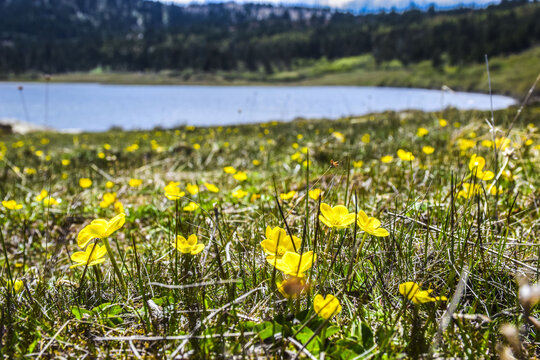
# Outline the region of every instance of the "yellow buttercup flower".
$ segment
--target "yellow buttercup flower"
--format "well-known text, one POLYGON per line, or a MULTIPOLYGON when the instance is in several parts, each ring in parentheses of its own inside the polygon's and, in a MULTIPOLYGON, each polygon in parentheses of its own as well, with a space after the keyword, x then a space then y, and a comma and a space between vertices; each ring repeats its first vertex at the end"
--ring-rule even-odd
POLYGON ((228 174, 234 174, 236 173, 236 169, 235 168, 231 166, 228 166, 223 168, 224 172, 228 174))
POLYGON ((343 143, 345 142, 345 137, 342 133, 338 132, 333 132, 332 135, 335 138, 340 142, 343 143))
POLYGON ((361 141, 365 144, 371 143, 370 142, 370 134, 366 133, 361 137, 361 141))
POLYGON ((344 205, 339 205, 332 207, 325 203, 321 203, 320 210, 319 220, 329 227, 339 229, 345 228, 354 223, 355 219, 355 213, 349 213, 348 209, 344 205))
POLYGON ((382 163, 389 163, 393 161, 393 156, 387 155, 388 156, 384 156, 380 159, 382 163))
POLYGON ((235 198, 240 199, 248 195, 248 192, 245 191, 241 189, 239 189, 235 191, 230 195, 235 198))
POLYGON ((205 245, 201 243, 198 243, 198 239, 196 235, 192 233, 187 239, 181 235, 177 235, 176 242, 172 244, 174 248, 182 253, 187 254, 195 255, 199 253, 204 249, 205 245))
POLYGON ((256 159, 255 158, 252 162, 252 163, 254 166, 258 166, 261 165, 261 161, 260 161, 256 159))
POLYGON ((24 168, 24 173, 27 175, 33 175, 37 173, 37 170, 34 168, 24 168))
POLYGON ((411 152, 408 152, 402 149, 399 149, 397 152, 398 157, 403 161, 409 161, 407 162, 414 160, 415 157, 414 156, 411 152))
POLYGON ((309 197, 314 200, 318 200, 321 195, 322 191, 320 188, 314 188, 316 189, 309 190, 308 193, 309 197))
POLYGON ((480 184, 462 183, 464 189, 463 189, 458 192, 458 198, 463 198, 467 199, 482 192, 482 188, 480 184))
POLYGON ((79 184, 81 188, 88 188, 92 186, 92 180, 88 178, 82 178, 79 180, 79 184))
POLYGON ((421 290, 418 284, 411 282, 407 282, 399 285, 399 292, 409 300, 416 304, 421 304, 431 302, 441 301, 445 301, 448 299, 443 296, 434 297, 430 295, 433 290, 421 290))
POLYGON ((260 194, 255 194, 254 192, 250 198, 250 202, 254 202, 262 197, 261 196, 260 194))
POLYGON ((237 173, 233 175, 234 179, 238 180, 239 181, 243 181, 247 180, 247 174, 245 172, 239 171, 237 173))
POLYGON ((21 292, 23 290, 24 286, 24 284, 22 280, 17 280, 13 282, 10 280, 8 280, 6 286, 7 290, 12 292, 13 294, 17 294, 21 292))
POLYGON ((179 187, 180 182, 176 182, 170 181, 164 188, 165 196, 170 200, 175 200, 184 196, 185 196, 185 192, 181 191, 179 187))
POLYGON ((316 256, 313 251, 309 251, 301 255, 295 252, 287 252, 280 258, 275 257, 273 258, 267 258, 267 262, 275 267, 286 275, 295 276, 293 277, 302 278, 306 275, 304 273, 312 268, 313 262, 317 261, 316 260, 316 256))
POLYGON ((80 251, 76 252, 71 255, 71 260, 77 263, 69 267, 73 268, 81 266, 91 266, 99 264, 105 261, 104 257, 107 253, 106 247, 98 244, 89 244, 85 251, 80 251))
POLYGON ((380 227, 381 223, 377 218, 367 216, 364 211, 361 210, 358 212, 357 223, 360 229, 371 235, 378 237, 384 237, 389 236, 389 232, 385 229, 380 227))
POLYGON ((432 154, 435 150, 436 149, 430 146, 423 146, 422 151, 427 155, 428 155, 432 154))
POLYGON ((485 160, 483 157, 475 155, 474 153, 470 160, 469 164, 469 168, 472 173, 472 175, 481 180, 483 180, 488 181, 493 179, 494 177, 494 173, 490 171, 483 171, 483 169, 485 165, 485 160))
POLYGON ((296 195, 296 191, 293 190, 286 193, 282 193, 280 194, 280 198, 283 200, 287 200, 291 199, 296 195))
POLYGON ((469 149, 474 147, 476 144, 476 142, 472 140, 464 139, 461 138, 457 140, 458 147, 459 147, 461 151, 465 151, 469 149))
POLYGON ((45 207, 49 207, 54 206, 59 204, 59 202, 53 197, 48 197, 43 200, 43 204, 45 207))
POLYGON ((422 137, 428 134, 429 132, 430 131, 422 127, 421 127, 419 128, 418 128, 416 136, 417 135, 418 137, 422 137))
POLYGON ((40 193, 40 194, 35 197, 35 201, 40 202, 48 196, 48 191, 44 189, 42 189, 40 193))
POLYGON ((353 161, 352 164, 354 168, 359 168, 363 166, 364 162, 361 160, 357 161, 353 161))
POLYGON ((105 185, 106 187, 106 188, 110 189, 110 188, 114 187, 114 182, 110 181, 107 181, 105 185))
POLYGON ((314 297, 314 309, 317 314, 324 319, 328 319, 336 315, 342 311, 342 307, 339 301, 335 296, 330 294, 324 298, 319 294, 314 297))
POLYGON ((219 188, 215 185, 210 183, 206 183, 205 181, 204 185, 208 191, 215 193, 219 192, 219 188))
POLYGON ((495 145, 497 149, 503 150, 507 149, 510 145, 511 141, 509 138, 504 137, 500 137, 495 140, 495 145))
POLYGON ((293 277, 280 282, 276 282, 277 288, 280 293, 286 298, 293 299, 297 298, 304 293, 309 289, 309 285, 305 283, 305 279, 293 277))
POLYGON ((278 227, 274 227, 273 229, 269 226, 267 226, 265 236, 266 234, 266 239, 261 242, 260 244, 264 251, 267 255, 267 259, 273 259, 276 257, 280 258, 288 251, 292 252, 296 252, 300 250, 301 240, 297 237, 293 235, 292 239, 287 233, 285 229, 278 227))
POLYGON ((439 125, 442 127, 446 127, 448 123, 447 120, 441 118, 440 120, 439 118, 439 125))
POLYGON ((195 195, 199 192, 199 188, 198 185, 189 183, 186 185, 186 189, 191 195, 195 195))
POLYGON ((129 186, 134 188, 142 185, 143 181, 142 179, 131 178, 128 183, 129 186))
POLYGON ((79 246, 84 249, 89 242, 93 239, 100 239, 105 238, 109 236, 124 225, 125 221, 125 213, 120 213, 108 221, 104 219, 98 219, 94 220, 80 231, 77 237, 77 241, 79 246))
POLYGON ((114 209, 117 214, 125 213, 124 212, 124 207, 121 201, 115 201, 114 205, 114 209))
POLYGON ((102 208, 106 208, 113 204, 116 200, 116 194, 115 192, 113 193, 106 193, 103 195, 103 199, 100 203, 100 207, 102 208))
POLYGON ((196 143, 193 145, 193 147, 195 150, 199 150, 201 148, 200 144, 196 143))
POLYGON ((18 204, 15 200, 9 200, 7 201, 2 201, 2 203, 3 207, 9 210, 18 210, 22 208, 23 206, 22 204, 18 204))
POLYGON ((183 207, 184 212, 185 211, 192 212, 196 210, 200 207, 199 204, 195 203, 196 202, 191 201, 187 206, 183 207))

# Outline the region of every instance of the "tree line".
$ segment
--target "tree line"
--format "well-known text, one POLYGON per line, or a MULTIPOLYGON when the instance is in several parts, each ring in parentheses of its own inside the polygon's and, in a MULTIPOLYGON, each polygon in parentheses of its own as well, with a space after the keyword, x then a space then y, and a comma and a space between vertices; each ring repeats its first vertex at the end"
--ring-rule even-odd
POLYGON ((138 0, 0 0, 0 74, 21 73, 35 71, 53 73, 75 71, 86 71, 99 67, 120 71, 148 71, 193 69, 201 71, 232 70, 264 71, 269 72, 290 68, 300 59, 329 59, 371 53, 379 63, 396 59, 405 64, 428 60, 436 66, 446 63, 459 64, 482 61, 484 53, 491 56, 518 52, 540 44, 540 4, 535 1, 507 1, 481 9, 463 8, 445 11, 411 9, 403 12, 393 11, 360 15, 328 9, 316 9, 255 4, 239 4, 229 3, 181 6, 138 0))

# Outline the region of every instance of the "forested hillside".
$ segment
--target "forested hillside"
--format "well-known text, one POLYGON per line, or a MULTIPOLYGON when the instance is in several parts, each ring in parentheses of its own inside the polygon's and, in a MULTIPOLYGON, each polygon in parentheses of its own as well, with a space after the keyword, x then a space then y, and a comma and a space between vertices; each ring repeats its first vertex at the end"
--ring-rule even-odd
POLYGON ((35 71, 54 73, 76 71, 86 71, 97 68, 115 71, 145 71, 193 69, 199 71, 230 70, 265 71, 269 73, 290 68, 303 59, 332 59, 370 53, 379 62, 397 59, 406 64, 429 60, 436 66, 443 64, 464 64, 482 61, 484 53, 491 56, 517 53, 540 43, 540 6, 537 2, 509 1, 484 9, 460 9, 438 12, 433 9, 426 11, 410 10, 403 13, 391 12, 378 14, 356 15, 335 10, 233 3, 181 6, 138 0, 0 0, 0 74, 15 74, 35 71))

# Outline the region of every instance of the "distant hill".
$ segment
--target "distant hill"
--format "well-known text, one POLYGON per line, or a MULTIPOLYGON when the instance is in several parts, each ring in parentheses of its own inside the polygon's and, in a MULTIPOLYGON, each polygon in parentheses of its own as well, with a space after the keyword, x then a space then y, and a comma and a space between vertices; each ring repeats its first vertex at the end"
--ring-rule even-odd
POLYGON ((330 59, 371 53, 378 62, 397 60, 404 64, 430 60, 436 67, 442 63, 459 64, 482 61, 484 54, 493 55, 516 53, 540 43, 540 4, 523 1, 507 1, 482 9, 457 9, 439 12, 434 9, 359 15, 326 9, 231 3, 179 6, 140 0, 0 0, 0 74, 13 74, 31 72, 46 72, 53 73, 99 69, 123 71, 195 70, 199 71, 230 70, 263 71, 270 73, 288 68, 304 60, 325 58, 330 59))

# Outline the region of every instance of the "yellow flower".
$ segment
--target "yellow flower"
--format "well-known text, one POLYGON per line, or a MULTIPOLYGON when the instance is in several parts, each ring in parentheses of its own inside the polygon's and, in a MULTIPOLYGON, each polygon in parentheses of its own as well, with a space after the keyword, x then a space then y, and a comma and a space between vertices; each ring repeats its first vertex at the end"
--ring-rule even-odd
POLYGON ((314 308, 316 313, 321 317, 325 319, 328 319, 332 317, 342 311, 342 307, 338 299, 334 296, 330 294, 324 298, 319 294, 314 297, 314 308))
POLYGON ((473 175, 474 176, 479 179, 482 180, 488 181, 493 179, 494 177, 494 173, 490 171, 483 171, 483 169, 485 165, 485 159, 482 157, 475 154, 473 154, 470 160, 469 164, 469 168, 473 175))
POLYGON ((235 191, 231 194, 232 197, 240 199, 248 195, 248 192, 245 191, 241 189, 239 189, 235 191))
POLYGON ((105 185, 106 187, 106 188, 110 189, 111 188, 115 185, 114 184, 112 181, 107 181, 105 185))
POLYGON ((446 127, 448 123, 447 120, 441 118, 440 120, 439 118, 439 125, 442 127, 446 127))
POLYGON ((228 166, 223 168, 224 172, 228 174, 234 174, 236 173, 236 169, 235 168, 231 166, 228 166))
POLYGON ((215 193, 219 192, 219 188, 215 185, 210 183, 206 183, 206 181, 204 184, 207 190, 211 192, 215 193))
POLYGON ((73 268, 81 266, 91 266, 99 264, 105 261, 104 255, 105 256, 107 252, 105 245, 103 247, 98 244, 89 244, 85 251, 80 251, 76 252, 71 255, 71 260, 77 263, 69 267, 73 268))
POLYGON ((252 164, 255 166, 259 166, 261 163, 259 160, 255 159, 252 161, 252 164))
POLYGON ((316 189, 309 190, 308 193, 309 197, 314 200, 318 200, 321 195, 322 191, 320 188, 316 188, 316 189))
POLYGON ((319 216, 319 220, 329 227, 339 229, 345 228, 354 223, 355 219, 355 213, 349 213, 348 209, 344 205, 339 205, 332 207, 325 203, 321 203, 320 209, 321 213, 319 216))
POLYGON ((340 142, 343 143, 345 142, 345 138, 343 134, 339 132, 333 132, 332 135, 335 138, 340 142))
POLYGON ((198 209, 200 206, 196 203, 192 201, 188 203, 188 205, 183 208, 184 211, 192 212, 198 209))
POLYGON ((139 179, 131 178, 128 183, 130 187, 134 187, 133 188, 141 186, 143 182, 143 180, 139 179))
POLYGON ((113 204, 116 200, 116 194, 115 192, 113 193, 106 193, 103 195, 103 199, 100 203, 100 207, 102 208, 106 208, 113 204))
POLYGON ((402 149, 399 149, 397 152, 398 157, 403 161, 409 161, 407 162, 414 160, 415 157, 414 156, 411 152, 408 152, 402 149))
POLYGON ((165 195, 169 200, 175 200, 184 196, 185 196, 185 192, 181 191, 179 187, 180 182, 175 182, 171 181, 164 187, 165 195))
POLYGON ((363 166, 364 162, 361 160, 357 161, 353 161, 352 164, 354 168, 359 168, 363 166))
POLYGON ((79 184, 81 188, 90 188, 88 187, 92 186, 92 180, 88 178, 82 178, 79 180, 79 184))
POLYGON ((373 217, 368 217, 363 210, 358 211, 357 223, 360 229, 371 235, 378 237, 384 237, 389 236, 389 232, 385 229, 380 227, 382 223, 377 219, 373 217))
POLYGON ((195 195, 199 192, 199 188, 198 185, 189 183, 186 185, 186 189, 191 195, 195 195))
POLYGON ((48 197, 43 200, 43 204, 45 207, 49 207, 54 206, 59 204, 59 202, 53 197, 48 197))
POLYGON ((484 147, 491 148, 493 147, 493 142, 489 140, 482 140, 480 144, 484 147))
POLYGON ((296 191, 293 190, 286 193, 282 193, 280 194, 280 198, 283 200, 288 200, 292 198, 296 195, 296 191))
POLYGON ((37 150, 36 152, 35 150, 35 155, 39 157, 41 157, 45 154, 44 153, 42 150, 37 150))
POLYGON ((201 148, 200 144, 196 143, 193 145, 193 147, 195 150, 199 150, 201 148))
POLYGON ((292 299, 298 298, 301 295, 306 292, 309 287, 306 283, 304 279, 294 277, 286 279, 282 282, 276 282, 277 288, 278 290, 285 298, 292 299))
POLYGON ((20 293, 23 289, 24 288, 24 284, 22 280, 17 280, 14 282, 13 282, 10 280, 8 280, 6 286, 8 290, 8 291, 12 291, 12 293, 16 294, 20 293))
POLYGON ((361 137, 361 141, 365 144, 371 143, 370 142, 370 134, 366 133, 361 137))
POLYGON ((261 196, 260 194, 255 194, 254 192, 250 198, 250 202, 254 202, 262 197, 261 196))
POLYGON ((266 239, 261 242, 260 244, 264 251, 267 255, 267 259, 274 259, 276 256, 280 258, 288 251, 292 252, 296 252, 300 250, 301 240, 297 237, 293 235, 292 239, 287 233, 285 229, 278 227, 273 228, 273 229, 269 226, 267 226, 265 236, 266 234, 266 239))
POLYGON ((126 151, 129 152, 133 152, 139 149, 139 145, 135 143, 125 148, 126 151))
POLYGON ((433 147, 429 146, 423 146, 422 150, 425 154, 429 155, 433 153, 436 150, 433 147))
POLYGON ((280 258, 275 257, 273 258, 267 258, 267 262, 272 265, 277 269, 281 271, 286 275, 293 276, 299 278, 303 278, 306 271, 310 270, 313 264, 316 260, 316 256, 313 251, 309 251, 301 255, 295 252, 287 252, 280 258))
POLYGON ((198 243, 198 239, 196 235, 192 233, 187 239, 180 235, 177 235, 176 241, 177 242, 173 243, 174 248, 182 253, 187 254, 195 255, 199 253, 203 250, 205 245, 201 243, 198 243))
POLYGON ((25 174, 29 175, 33 175, 37 173, 36 169, 34 168, 25 168, 24 171, 25 174))
POLYGON ((419 137, 422 137, 428 134, 429 132, 428 130, 422 127, 420 127, 419 129, 418 127, 417 134, 415 134, 419 137))
POLYGON ((509 138, 503 137, 499 137, 501 138, 497 138, 495 142, 495 145, 497 149, 503 150, 507 149, 510 145, 511 141, 509 138))
POLYGON ((114 205, 114 209, 117 214, 124 213, 124 207, 121 201, 115 201, 114 205))
POLYGON ((105 238, 109 236, 124 225, 125 221, 125 213, 120 213, 108 221, 104 219, 98 219, 94 220, 80 231, 77 237, 77 241, 79 246, 84 249, 89 242, 93 239, 98 239, 105 238))
POLYGON ((399 285, 399 290, 400 294, 404 296, 415 304, 421 304, 431 302, 441 301, 445 301, 448 299, 443 296, 434 297, 430 295, 433 290, 421 290, 418 284, 411 282, 407 282, 399 285))
POLYGON ((294 143, 291 145, 293 149, 298 149, 299 148, 299 144, 295 142, 296 143, 294 143))
POLYGON ((461 151, 465 151, 469 149, 474 147, 476 144, 476 142, 472 140, 465 139, 461 139, 461 138, 457 140, 458 147, 459 147, 461 151))
POLYGON ((48 191, 44 189, 42 189, 40 193, 40 194, 35 197, 35 201, 40 202, 48 196, 48 191))
POLYGON ((458 198, 463 198, 467 199, 475 195, 481 194, 482 188, 480 184, 474 184, 474 186, 470 183, 463 183, 463 185, 464 189, 460 190, 458 193, 458 198))
POLYGON ((2 204, 4 208, 11 210, 18 210, 22 208, 23 206, 22 204, 18 204, 15 200, 9 200, 7 201, 2 201, 2 204))
POLYGON ((105 158, 105 153, 101 152, 98 153, 98 158, 103 159, 105 158))
POLYGON ((302 160, 302 156, 300 152, 296 152, 290 156, 291 160, 296 161, 300 161, 302 160))
POLYGON ((299 140, 303 139, 303 135, 302 134, 298 134, 297 137, 298 141, 299 140))
POLYGON ((384 156, 381 158, 381 162, 384 163, 389 163, 393 161, 393 156, 387 155, 388 156, 384 156))
POLYGON ((238 180, 239 181, 243 181, 247 180, 247 174, 245 172, 239 171, 234 175, 233 174, 234 179, 238 180))
POLYGON ((103 147, 105 150, 109 150, 111 149, 111 145, 107 143, 106 142, 103 146, 103 147))

